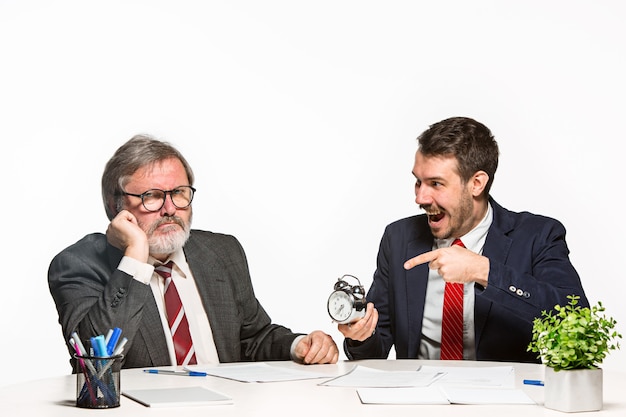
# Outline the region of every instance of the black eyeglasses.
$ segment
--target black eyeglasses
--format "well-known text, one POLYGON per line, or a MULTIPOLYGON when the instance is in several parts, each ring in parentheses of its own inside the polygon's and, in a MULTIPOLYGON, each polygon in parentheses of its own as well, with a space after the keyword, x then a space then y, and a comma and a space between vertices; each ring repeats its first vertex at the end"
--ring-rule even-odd
POLYGON ((125 192, 121 194, 141 198, 143 205, 147 211, 154 212, 159 211, 165 203, 166 198, 169 193, 172 202, 177 209, 185 209, 191 205, 196 189, 191 186, 180 186, 174 189, 170 190, 151 189, 141 194, 136 194, 125 192))

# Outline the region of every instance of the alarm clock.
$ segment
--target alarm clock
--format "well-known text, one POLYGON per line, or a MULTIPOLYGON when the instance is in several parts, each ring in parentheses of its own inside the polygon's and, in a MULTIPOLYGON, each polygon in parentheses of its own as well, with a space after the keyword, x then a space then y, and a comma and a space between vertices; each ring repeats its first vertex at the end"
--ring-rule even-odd
POLYGON ((335 284, 333 290, 328 299, 327 306, 328 312, 333 321, 340 324, 346 324, 351 323, 365 316, 366 304, 365 291, 358 278, 347 274, 339 278, 335 284), (349 277, 356 280, 358 285, 351 285, 344 279, 349 277))

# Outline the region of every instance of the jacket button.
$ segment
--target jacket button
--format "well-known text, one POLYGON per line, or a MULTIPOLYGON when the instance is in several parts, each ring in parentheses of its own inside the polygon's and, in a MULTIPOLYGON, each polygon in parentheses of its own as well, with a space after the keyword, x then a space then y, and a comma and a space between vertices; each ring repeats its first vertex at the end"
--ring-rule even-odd
POLYGON ((509 288, 509 291, 513 292, 517 292, 515 291, 517 290, 515 286, 511 285, 509 288))

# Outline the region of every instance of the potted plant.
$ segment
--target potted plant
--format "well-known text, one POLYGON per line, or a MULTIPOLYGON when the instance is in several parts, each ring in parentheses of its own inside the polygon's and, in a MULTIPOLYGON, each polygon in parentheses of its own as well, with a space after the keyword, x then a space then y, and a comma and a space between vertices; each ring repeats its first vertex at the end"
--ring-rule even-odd
POLYGON ((544 385, 545 389, 545 407, 566 412, 595 411, 602 409, 602 370, 599 366, 611 350, 620 348, 618 340, 623 336, 615 330, 616 320, 603 314, 605 309, 601 302, 591 307, 578 306, 579 296, 570 295, 568 305, 564 306, 556 305, 553 311, 542 311, 541 317, 535 318, 533 323, 532 338, 527 350, 537 353, 545 367, 544 385))

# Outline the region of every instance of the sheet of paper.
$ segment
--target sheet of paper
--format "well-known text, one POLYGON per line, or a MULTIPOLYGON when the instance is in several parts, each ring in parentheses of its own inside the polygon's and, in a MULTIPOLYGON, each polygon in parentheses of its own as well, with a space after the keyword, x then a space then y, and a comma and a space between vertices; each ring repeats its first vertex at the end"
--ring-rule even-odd
POLYGON ((464 367, 444 366, 421 366, 416 374, 431 375, 436 375, 432 382, 426 385, 400 388, 382 384, 392 380, 397 371, 390 371, 388 375, 384 375, 384 371, 356 369, 357 373, 353 372, 336 379, 351 378, 354 384, 365 380, 377 382, 374 386, 359 385, 357 392, 362 403, 367 404, 536 404, 523 390, 515 389, 515 372, 512 366, 464 367))
POLYGON ((447 386, 440 386, 439 388, 450 402, 456 404, 537 404, 525 393, 519 389, 502 389, 480 388, 467 388, 447 386))
POLYGON ((385 371, 357 365, 349 372, 341 376, 331 379, 320 384, 326 386, 357 387, 424 387, 429 385, 443 375, 442 373, 425 371, 385 371))
POLYGON ((468 388, 432 385, 428 387, 408 388, 358 388, 357 392, 362 404, 398 404, 402 405, 419 404, 464 404, 468 405, 491 404, 534 404, 536 403, 521 390, 517 389, 468 388))
POLYGON ((513 366, 459 367, 449 366, 429 366, 427 365, 420 368, 420 372, 439 373, 445 373, 439 380, 438 378, 437 384, 442 385, 450 385, 470 387, 484 387, 515 388, 515 374, 513 366))
POLYGON ((206 372, 209 375, 235 380, 242 382, 274 382, 321 378, 329 377, 327 375, 318 373, 311 371, 276 366, 272 366, 266 363, 257 362, 246 364, 229 364, 224 366, 214 365, 216 366, 204 365, 189 365, 184 368, 190 371, 206 372))
POLYGON ((406 405, 417 404, 450 404, 445 395, 435 386, 429 387, 407 388, 358 388, 357 392, 362 403, 365 404, 402 404, 406 405))

